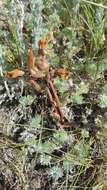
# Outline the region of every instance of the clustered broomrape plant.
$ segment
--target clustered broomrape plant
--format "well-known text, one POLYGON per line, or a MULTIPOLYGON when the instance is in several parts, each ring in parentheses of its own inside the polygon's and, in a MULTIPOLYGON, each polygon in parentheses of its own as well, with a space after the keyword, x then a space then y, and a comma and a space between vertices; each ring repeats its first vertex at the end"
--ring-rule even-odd
MULTIPOLYGON (((4 9, 1 12, 1 19, 4 26, 0 28, 0 39, 2 43, 0 47, 0 71, 8 96, 12 99, 9 89, 8 80, 13 81, 18 78, 25 78, 35 92, 27 90, 27 95, 22 93, 19 102, 25 108, 32 107, 33 103, 36 107, 36 111, 30 120, 24 123, 24 130, 32 131, 36 131, 34 136, 32 135, 24 139, 21 146, 26 153, 23 161, 28 160, 30 155, 36 166, 39 166, 38 173, 42 167, 43 174, 45 168, 52 181, 52 189, 62 188, 67 189, 93 189, 95 188, 104 189, 104 183, 102 175, 103 171, 103 160, 105 161, 106 153, 102 149, 105 133, 102 129, 106 124, 103 114, 107 106, 106 83, 107 57, 105 52, 106 48, 105 44, 107 27, 105 25, 106 17, 104 9, 107 7, 101 4, 87 1, 75 1, 65 0, 53 1, 41 0, 24 2, 17 0, 3 2, 4 9), (43 110, 41 96, 45 101, 48 93, 48 100, 51 105, 43 110), (42 81, 45 85, 42 87, 42 81), (40 104, 40 110, 37 109, 40 104), (51 117, 49 114, 51 108, 51 117)), ((18 124, 18 128, 22 128, 22 124, 18 124)), ((37 172, 34 165, 34 173, 37 172)))

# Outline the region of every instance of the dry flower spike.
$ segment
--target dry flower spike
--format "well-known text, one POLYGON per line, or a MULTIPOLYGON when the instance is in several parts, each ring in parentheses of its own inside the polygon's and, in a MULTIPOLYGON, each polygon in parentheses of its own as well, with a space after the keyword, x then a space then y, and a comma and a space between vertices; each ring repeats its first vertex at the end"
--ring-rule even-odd
POLYGON ((6 72, 5 75, 5 77, 10 78, 16 79, 15 78, 23 76, 25 73, 23 70, 18 69, 14 69, 14 70, 6 72))
POLYGON ((70 76, 70 71, 66 69, 62 68, 60 68, 55 71, 55 76, 59 76, 64 78, 66 81, 70 76))

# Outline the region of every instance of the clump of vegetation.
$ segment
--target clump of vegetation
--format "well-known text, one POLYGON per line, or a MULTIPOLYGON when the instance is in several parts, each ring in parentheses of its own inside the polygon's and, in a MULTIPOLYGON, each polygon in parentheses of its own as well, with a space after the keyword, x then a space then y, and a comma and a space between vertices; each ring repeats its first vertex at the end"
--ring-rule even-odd
POLYGON ((0 11, 0 38, 1 42, 0 49, 0 103, 1 111, 0 116, 1 120, 0 125, 0 166, 0 189, 16 190, 19 189, 25 190, 42 189, 82 190, 107 189, 106 179, 107 139, 107 132, 106 128, 107 120, 107 60, 106 52, 107 30, 107 16, 106 12, 107 6, 105 0, 101 1, 73 0, 59 0, 58 2, 49 0, 33 0, 29 1, 13 0, 0 1, 1 6, 0 11), (44 75, 44 70, 38 74, 43 77, 37 77, 40 67, 37 71, 36 76, 34 72, 35 68, 28 64, 33 64, 35 60, 37 61, 38 56, 45 61, 45 65, 49 64, 49 69, 44 75), (46 47, 44 51, 44 44, 46 40, 46 47))

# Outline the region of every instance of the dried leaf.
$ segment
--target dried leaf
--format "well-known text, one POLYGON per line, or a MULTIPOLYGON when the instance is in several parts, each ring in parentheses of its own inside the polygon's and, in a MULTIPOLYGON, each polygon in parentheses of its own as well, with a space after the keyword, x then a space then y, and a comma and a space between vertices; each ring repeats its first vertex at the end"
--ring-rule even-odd
POLYGON ((10 71, 5 74, 5 77, 10 78, 15 78, 23 76, 25 73, 25 72, 19 69, 15 69, 11 71, 10 71))
POLYGON ((63 68, 60 68, 56 70, 55 73, 56 76, 60 76, 64 78, 66 81, 70 76, 70 71, 67 70, 63 68))

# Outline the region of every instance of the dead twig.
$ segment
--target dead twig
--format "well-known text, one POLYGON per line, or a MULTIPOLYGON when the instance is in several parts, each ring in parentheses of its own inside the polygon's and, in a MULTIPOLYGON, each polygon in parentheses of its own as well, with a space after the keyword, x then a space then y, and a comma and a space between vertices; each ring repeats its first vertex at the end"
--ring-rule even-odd
POLYGON ((48 94, 50 98, 52 105, 54 102, 55 110, 56 108, 58 115, 59 113, 61 123, 65 122, 64 121, 64 115, 61 108, 61 104, 56 91, 53 83, 51 77, 50 72, 48 75, 48 80, 47 78, 48 83, 48 87, 49 89, 48 94))

